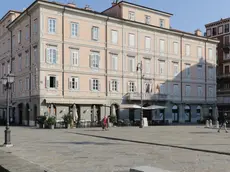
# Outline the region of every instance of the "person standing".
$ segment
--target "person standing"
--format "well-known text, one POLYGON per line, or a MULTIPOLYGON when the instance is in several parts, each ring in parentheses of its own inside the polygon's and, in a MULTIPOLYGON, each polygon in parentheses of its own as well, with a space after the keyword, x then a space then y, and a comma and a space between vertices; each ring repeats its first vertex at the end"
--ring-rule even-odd
POLYGON ((224 125, 225 132, 228 133, 226 126, 227 122, 227 113, 224 113, 224 115, 221 115, 219 119, 220 119, 220 126, 218 130, 219 133, 221 129, 224 125))
POLYGON ((104 116, 102 123, 102 129, 103 131, 107 129, 107 124, 108 120, 106 116, 104 116))

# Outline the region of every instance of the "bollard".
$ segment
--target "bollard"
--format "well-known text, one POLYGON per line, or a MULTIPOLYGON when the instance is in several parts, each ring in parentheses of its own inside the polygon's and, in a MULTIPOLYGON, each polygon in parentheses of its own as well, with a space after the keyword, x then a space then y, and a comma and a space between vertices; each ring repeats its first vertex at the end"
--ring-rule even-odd
POLYGON ((211 123, 209 125, 211 129, 213 127, 211 118, 209 122, 211 123))
POLYGON ((206 128, 209 128, 209 122, 210 121, 206 120, 206 128))
POLYGON ((216 128, 219 129, 219 121, 217 121, 216 124, 216 128))

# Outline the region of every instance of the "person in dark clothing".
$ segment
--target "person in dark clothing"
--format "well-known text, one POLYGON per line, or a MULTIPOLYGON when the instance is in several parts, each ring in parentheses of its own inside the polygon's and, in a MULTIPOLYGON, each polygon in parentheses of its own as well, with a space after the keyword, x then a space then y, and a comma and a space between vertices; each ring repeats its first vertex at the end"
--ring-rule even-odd
POLYGON ((224 113, 224 115, 221 115, 219 118, 220 122, 219 120, 220 124, 220 126, 218 130, 219 133, 221 129, 224 125, 225 132, 228 133, 226 126, 227 122, 227 113, 224 113))

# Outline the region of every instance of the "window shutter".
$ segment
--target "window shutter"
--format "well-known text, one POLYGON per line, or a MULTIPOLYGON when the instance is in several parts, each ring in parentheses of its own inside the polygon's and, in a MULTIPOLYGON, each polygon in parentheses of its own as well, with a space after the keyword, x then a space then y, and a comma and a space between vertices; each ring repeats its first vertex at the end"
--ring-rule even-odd
POLYGON ((92 91, 92 79, 89 79, 89 90, 92 91))
POLYGON ((46 76, 45 79, 45 87, 48 88, 49 88, 49 85, 50 81, 49 80, 49 76, 46 76))
POLYGON ((69 89, 73 88, 71 86, 71 78, 69 78, 68 81, 68 85, 69 89))
POLYGON ((56 80, 55 87, 58 88, 58 83, 59 85, 58 78, 59 77, 56 77, 56 80))
POLYGON ((98 91, 101 91, 101 84, 99 80, 98 81, 98 91))
POLYGON ((98 69, 100 66, 100 55, 98 53, 96 56, 97 57, 98 69))
POLYGON ((89 67, 91 68, 93 63, 92 62, 93 55, 89 55, 89 67))
POLYGON ((160 52, 163 53, 164 51, 164 40, 160 40, 160 52))
POLYGON ((76 78, 75 85, 76 83, 76 88, 78 91, 80 86, 79 82, 79 78, 76 78))
POLYGON ((51 53, 50 55, 50 50, 51 49, 47 48, 46 53, 46 62, 49 63, 50 63, 50 57, 51 53))
POLYGON ((120 83, 121 82, 117 81, 117 92, 120 92, 120 83))
POLYGON ((130 92, 130 87, 129 89, 130 83, 131 82, 127 82, 127 92, 130 92))
POLYGON ((57 56, 55 57, 56 59, 55 63, 58 63, 58 50, 56 49, 54 49, 54 56, 57 56))
POLYGON ((134 84, 134 92, 138 91, 137 90, 137 87, 135 83, 134 84))
POLYGON ((109 90, 111 93, 112 89, 112 81, 109 81, 109 90))

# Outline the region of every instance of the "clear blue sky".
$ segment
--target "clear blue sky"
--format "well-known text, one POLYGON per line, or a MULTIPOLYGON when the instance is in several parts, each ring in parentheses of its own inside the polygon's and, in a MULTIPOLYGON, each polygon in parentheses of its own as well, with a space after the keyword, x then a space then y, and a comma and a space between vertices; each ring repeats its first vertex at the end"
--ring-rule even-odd
MULTIPOLYGON (((168 12, 174 14, 171 20, 171 26, 174 28, 185 31, 192 32, 198 28, 204 32, 205 30, 204 25, 207 23, 218 20, 222 18, 230 17, 230 13, 229 9, 230 5, 230 0, 171 0, 127 0, 127 1, 139 4, 145 6, 168 12)), ((3 16, 8 10, 12 9, 17 10, 21 10, 31 4, 34 0, 6 0, 1 3, 0 10, 0 16, 3 16)), ((113 0, 74 0, 78 7, 82 8, 87 4, 91 6, 94 10, 100 12, 109 7, 110 7, 113 0)), ((62 3, 69 2, 67 0, 55 0, 62 3)))

